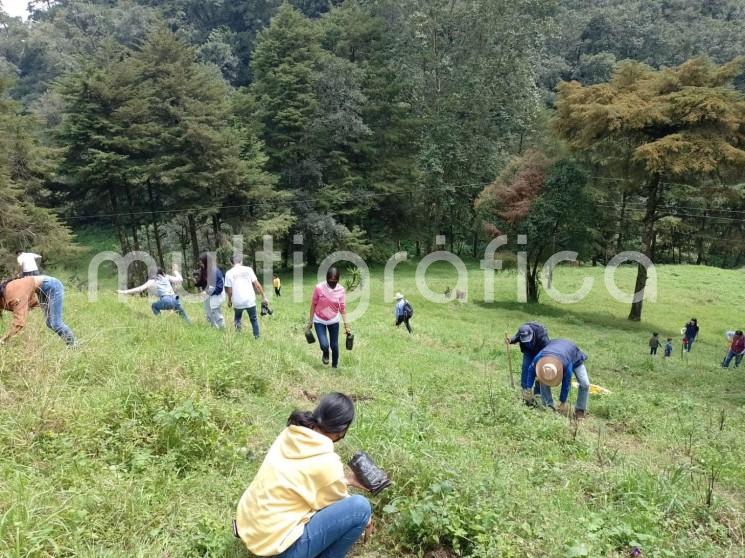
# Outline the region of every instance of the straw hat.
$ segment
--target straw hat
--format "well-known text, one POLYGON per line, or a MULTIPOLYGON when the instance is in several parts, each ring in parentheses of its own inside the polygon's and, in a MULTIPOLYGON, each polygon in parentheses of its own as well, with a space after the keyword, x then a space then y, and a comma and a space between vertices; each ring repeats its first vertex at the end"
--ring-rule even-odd
POLYGON ((405 297, 399 291, 395 296, 395 300, 401 300, 405 297))
POLYGON ((552 356, 543 356, 538 362, 536 368, 536 372, 539 382, 549 387, 555 387, 561 384, 563 379, 563 363, 559 358, 552 356))

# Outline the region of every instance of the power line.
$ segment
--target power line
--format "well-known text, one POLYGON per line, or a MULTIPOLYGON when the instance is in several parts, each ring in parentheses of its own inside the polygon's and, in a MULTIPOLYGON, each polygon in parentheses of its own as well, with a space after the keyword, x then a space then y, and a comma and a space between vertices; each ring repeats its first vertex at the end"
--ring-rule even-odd
MULTIPOLYGON (((722 221, 739 222, 745 222, 745 217, 735 218, 719 216, 709 216, 713 219, 722 221)), ((706 217, 705 215, 696 214, 680 212, 669 215, 674 217, 683 216, 699 218, 706 217)), ((597 202, 595 205, 606 207, 618 208, 619 206, 615 204, 606 204, 597 202)), ((674 211, 674 207, 669 209, 674 211)))
MULTIPOLYGON (((266 200, 243 204, 231 205, 212 205, 194 206, 186 208, 155 210, 148 210, 125 212, 71 216, 65 220, 77 220, 101 218, 110 218, 124 216, 145 216, 159 214, 187 213, 197 211, 258 208, 262 207, 291 206, 309 206, 315 202, 320 202, 324 201, 322 197, 311 197, 310 199, 266 200)), ((456 185, 450 187, 434 189, 425 188, 386 192, 364 192, 358 193, 346 192, 352 200, 380 198, 390 196, 410 195, 425 192, 445 194, 462 189, 489 186, 493 181, 477 183, 456 185)))
MULTIPOLYGON (((91 219, 98 219, 128 216, 130 217, 154 215, 189 213, 196 211, 218 211, 232 209, 272 208, 280 206, 290 206, 309 207, 312 203, 323 202, 323 197, 311 195, 309 199, 265 200, 242 204, 228 205, 215 204, 169 209, 132 211, 99 214, 79 215, 71 216, 65 219, 69 221, 91 219)), ((451 193, 466 189, 489 186, 496 181, 492 181, 461 184, 437 188, 428 188, 424 186, 414 189, 386 192, 363 192, 359 193, 345 192, 353 200, 365 200, 395 196, 412 195, 422 193, 433 193, 442 194, 451 193)), ((724 220, 737 221, 742 219, 733 219, 717 215, 706 215, 682 213, 678 210, 723 213, 729 215, 745 215, 745 210, 741 210, 718 208, 707 208, 687 206, 664 205, 657 208, 667 211, 676 211, 676 216, 685 216, 695 218, 708 218, 724 220)), ((622 203, 609 202, 605 203, 595 201, 595 205, 618 209, 624 207, 622 203)), ((590 176, 591 179, 620 182, 630 182, 626 179, 596 176, 590 176)), ((640 202, 626 201, 625 206, 639 209, 646 209, 646 204, 640 202)), ((698 186, 690 184, 666 182, 662 184, 692 187, 698 186)))

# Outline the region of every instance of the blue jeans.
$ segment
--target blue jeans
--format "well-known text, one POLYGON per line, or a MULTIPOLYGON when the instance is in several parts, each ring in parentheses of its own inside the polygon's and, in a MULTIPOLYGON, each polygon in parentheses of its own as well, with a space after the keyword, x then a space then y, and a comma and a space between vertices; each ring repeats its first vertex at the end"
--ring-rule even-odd
POLYGON ((695 340, 695 337, 691 337, 693 338, 686 338, 687 340, 687 352, 691 352, 691 348, 695 340))
POLYGON ((338 343, 340 326, 339 322, 332 324, 326 325, 314 322, 314 326, 321 350, 325 358, 329 358, 329 349, 331 350, 332 366, 333 368, 337 368, 339 359, 339 347, 338 343))
POLYGON ((75 337, 71 330, 62 320, 62 315, 64 296, 64 288, 61 282, 57 278, 50 277, 42 282, 39 288, 41 294, 40 299, 40 303, 44 312, 47 327, 59 335, 69 347, 75 344, 75 337))
MULTIPOLYGON (((590 382, 588 373, 583 363, 574 369, 574 374, 579 384, 579 388, 578 392, 577 401, 575 406, 576 410, 586 411, 588 406, 590 382)), ((540 389, 543 400, 546 405, 553 408, 554 404, 550 387, 541 384, 540 389)))
POLYGON ((305 526, 304 532, 298 540, 286 550, 274 558, 344 558, 356 541, 360 538, 366 527, 371 516, 371 507, 367 499, 358 495, 353 495, 345 498, 317 512, 305 526))
POLYGON ((734 357, 735 360, 735 368, 738 368, 745 355, 735 353, 730 350, 727 354, 722 364, 722 368, 728 368, 730 363, 734 357))
POLYGON ((158 301, 154 302, 151 306, 153 313, 157 316, 162 312, 160 311, 173 310, 180 316, 188 323, 191 323, 180 302, 179 296, 162 296, 158 301))
POLYGON ((236 330, 240 331, 242 327, 241 323, 243 312, 247 312, 252 327, 252 331, 255 338, 258 339, 260 335, 260 332, 256 306, 245 309, 234 308, 234 322, 236 330))
POLYGON ((533 385, 529 385, 529 369, 532 362, 536 355, 528 353, 523 353, 523 357, 521 373, 521 386, 523 390, 528 390, 533 389, 534 393, 537 394, 540 392, 540 387, 534 376, 533 385))

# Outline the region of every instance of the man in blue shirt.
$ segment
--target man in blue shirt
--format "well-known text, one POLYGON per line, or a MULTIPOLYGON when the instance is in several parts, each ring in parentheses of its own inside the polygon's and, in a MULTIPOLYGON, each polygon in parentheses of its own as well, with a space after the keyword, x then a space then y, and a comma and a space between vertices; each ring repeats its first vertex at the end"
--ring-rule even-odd
POLYGON ((575 411, 575 418, 583 419, 586 413, 589 397, 590 380, 584 363, 588 357, 573 342, 563 339, 556 339, 551 341, 535 356, 528 370, 528 380, 537 379, 540 383, 541 395, 547 407, 554 408, 551 388, 561 384, 559 412, 568 414, 567 402, 571 386, 572 374, 576 377, 579 384, 579 388, 575 411))
POLYGON ((529 376, 529 368, 535 357, 550 341, 547 330, 542 324, 535 322, 529 322, 520 326, 516 334, 512 337, 506 337, 505 342, 512 344, 519 343, 523 357, 521 373, 521 386, 523 390, 523 397, 526 403, 530 405, 534 403, 534 393, 538 393, 538 387, 535 383, 535 373, 530 380, 529 376))

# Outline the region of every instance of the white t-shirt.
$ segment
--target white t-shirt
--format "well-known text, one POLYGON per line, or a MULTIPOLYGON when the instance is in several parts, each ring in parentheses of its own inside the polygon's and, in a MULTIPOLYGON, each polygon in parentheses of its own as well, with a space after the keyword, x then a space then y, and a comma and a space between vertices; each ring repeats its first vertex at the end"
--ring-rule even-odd
POLYGON ((37 258, 41 259, 41 256, 34 253, 30 253, 22 252, 17 258, 18 265, 21 267, 22 272, 26 273, 36 271, 38 271, 38 267, 36 261, 37 258))
POLYGON ((256 306, 256 295, 253 284, 258 281, 257 277, 251 267, 239 265, 229 269, 225 275, 225 288, 232 288, 232 303, 234 308, 239 309, 250 308, 256 306))

